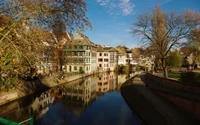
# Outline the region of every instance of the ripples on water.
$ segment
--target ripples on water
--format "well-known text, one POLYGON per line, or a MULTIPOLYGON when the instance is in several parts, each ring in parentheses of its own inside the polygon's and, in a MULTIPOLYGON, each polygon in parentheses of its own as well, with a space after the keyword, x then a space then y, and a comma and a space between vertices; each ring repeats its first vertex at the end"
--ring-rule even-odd
POLYGON ((36 97, 32 98, 24 98, 23 100, 19 100, 4 106, 4 110, 0 112, 1 117, 3 117, 17 121, 21 121, 27 118, 31 115, 33 115, 35 120, 34 121, 34 125, 141 125, 141 121, 134 115, 125 102, 121 95, 120 91, 120 87, 122 83, 124 83, 127 78, 127 75, 117 75, 111 72, 88 77, 83 79, 80 79, 52 89, 40 94, 36 97), (11 109, 8 111, 9 107, 11 109))

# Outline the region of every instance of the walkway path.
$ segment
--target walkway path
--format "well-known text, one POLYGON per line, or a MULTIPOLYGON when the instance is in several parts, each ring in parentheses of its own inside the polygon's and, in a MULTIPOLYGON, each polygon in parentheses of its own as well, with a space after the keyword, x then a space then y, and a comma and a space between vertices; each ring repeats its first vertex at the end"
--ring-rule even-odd
POLYGON ((157 95, 149 89, 145 87, 145 84, 141 81, 140 76, 136 76, 135 78, 131 79, 122 85, 121 90, 121 92, 125 100, 133 112, 135 112, 138 116, 144 123, 146 125, 198 125, 200 124, 200 120, 196 118, 187 112, 183 109, 175 105, 171 102, 166 99, 162 98, 161 96, 157 95))

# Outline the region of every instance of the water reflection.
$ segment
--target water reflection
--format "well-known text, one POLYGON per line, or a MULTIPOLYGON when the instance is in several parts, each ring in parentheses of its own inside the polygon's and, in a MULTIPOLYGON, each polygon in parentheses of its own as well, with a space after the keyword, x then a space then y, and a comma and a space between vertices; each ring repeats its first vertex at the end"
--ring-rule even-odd
MULTIPOLYGON (((6 117, 15 121, 19 121, 24 119, 32 114, 34 116, 36 125, 79 125, 94 125, 107 124, 124 125, 133 124, 138 125, 141 123, 139 119, 132 116, 132 112, 124 101, 119 91, 122 83, 124 83, 127 78, 127 75, 117 75, 112 72, 108 73, 103 73, 98 75, 80 79, 54 88, 50 90, 40 94, 33 98, 28 98, 29 102, 27 102, 27 98, 22 100, 15 102, 18 108, 12 111, 4 112, 2 117, 6 117), (10 112, 16 111, 20 114, 20 118, 10 112), (20 105, 25 102, 26 105, 20 105)), ((10 107, 9 105, 6 106, 10 107)))

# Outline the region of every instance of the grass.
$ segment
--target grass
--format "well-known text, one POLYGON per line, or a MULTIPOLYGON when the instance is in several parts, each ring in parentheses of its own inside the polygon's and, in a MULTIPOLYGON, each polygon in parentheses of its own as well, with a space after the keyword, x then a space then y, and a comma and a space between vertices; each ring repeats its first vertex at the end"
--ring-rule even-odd
POLYGON ((179 80, 180 78, 181 72, 168 72, 168 76, 169 78, 173 78, 179 80))

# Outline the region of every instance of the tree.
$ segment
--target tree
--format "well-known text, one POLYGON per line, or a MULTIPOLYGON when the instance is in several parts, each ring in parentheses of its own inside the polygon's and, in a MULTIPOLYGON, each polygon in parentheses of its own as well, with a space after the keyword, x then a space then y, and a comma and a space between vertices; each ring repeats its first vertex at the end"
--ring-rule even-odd
POLYGON ((187 42, 186 46, 191 48, 192 49, 191 54, 192 52, 194 56, 193 63, 193 69, 194 67, 196 63, 196 62, 200 62, 200 28, 196 28, 192 30, 191 31, 188 36, 187 38, 188 40, 188 44, 187 42))
POLYGON ((0 79, 4 72, 12 72, 14 75, 6 75, 11 77, 27 74, 34 75, 36 64, 42 61, 44 51, 46 51, 48 46, 43 45, 45 42, 49 42, 47 44, 54 46, 55 44, 59 44, 60 36, 59 31, 62 34, 67 31, 71 32, 77 29, 83 30, 88 27, 92 28, 91 24, 86 16, 86 3, 82 0, 29 0, 0 0, 0 11, 1 13, 0 18, 4 20, 0 20, 0 62, 1 60, 0 69, 0 79), (51 36, 50 31, 53 31, 58 41, 51 36), (10 60, 9 63, 5 62, 2 62, 2 59, 6 59, 10 60), (50 36, 51 40, 48 40, 50 36), (13 71, 16 71, 15 75, 13 71), (8 55, 5 57, 3 56, 8 55))
POLYGON ((44 39, 40 39, 46 32, 53 31, 57 40, 57 44, 61 38, 66 30, 71 31, 78 29, 85 29, 85 26, 92 28, 91 24, 85 14, 86 10, 86 3, 82 0, 52 0, 48 1, 44 0, 32 0, 34 1, 26 0, 4 0, 0 2, 0 10, 2 15, 11 22, 5 25, 1 26, 0 39, 0 49, 4 50, 8 48, 11 48, 17 51, 19 55, 24 57, 31 67, 35 65, 35 58, 31 58, 37 56, 41 50, 42 44, 42 40, 44 43, 44 39), (29 54, 27 51, 27 46, 31 52, 29 54))
POLYGON ((175 52, 171 52, 169 57, 168 58, 167 64, 168 63, 167 65, 171 67, 181 67, 182 65, 182 58, 180 54, 176 51, 175 52))
POLYGON ((137 21, 133 25, 131 29, 134 36, 138 36, 143 38, 141 40, 145 47, 152 47, 154 51, 158 54, 159 54, 162 65, 162 67, 164 71, 164 77, 168 77, 167 69, 166 66, 165 59, 167 55, 171 49, 177 47, 182 42, 181 40, 187 36, 191 30, 195 28, 196 26, 200 24, 200 14, 194 11, 190 10, 185 11, 182 13, 176 13, 172 11, 170 12, 163 12, 160 6, 156 5, 157 6, 153 9, 153 13, 144 13, 138 16, 137 21))
POLYGON ((194 50, 195 49, 189 46, 184 44, 184 46, 180 48, 180 53, 181 53, 185 56, 189 56, 194 50))
POLYGON ((137 58, 145 51, 141 48, 135 48, 133 49, 132 50, 132 56, 133 58, 137 58))

